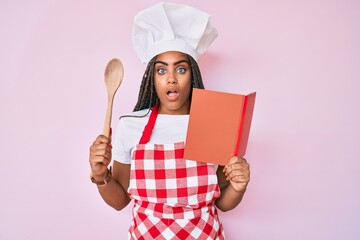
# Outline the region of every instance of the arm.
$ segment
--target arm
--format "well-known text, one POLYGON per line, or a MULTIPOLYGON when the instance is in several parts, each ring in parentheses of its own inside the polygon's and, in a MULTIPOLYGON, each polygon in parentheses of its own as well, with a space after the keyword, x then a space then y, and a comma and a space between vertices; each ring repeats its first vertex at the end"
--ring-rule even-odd
POLYGON ((217 171, 218 183, 221 191, 221 195, 215 202, 216 206, 222 211, 227 211, 231 210, 237 206, 241 201, 245 193, 247 185, 250 180, 250 172, 249 165, 244 158, 237 157, 233 157, 226 166, 219 166, 217 171))
MULTIPOLYGON (((114 161, 113 168, 113 176, 110 181, 106 184, 102 185, 97 185, 98 190, 101 196, 107 204, 117 210, 120 210, 127 206, 130 201, 130 198, 127 192, 127 189, 129 185, 130 173, 130 164, 124 164, 114 161)), ((108 166, 111 161, 112 152, 111 139, 103 135, 99 135, 96 139, 93 144, 90 148, 90 160, 91 172, 96 181, 100 181, 104 179, 106 175, 108 170, 108 166)))

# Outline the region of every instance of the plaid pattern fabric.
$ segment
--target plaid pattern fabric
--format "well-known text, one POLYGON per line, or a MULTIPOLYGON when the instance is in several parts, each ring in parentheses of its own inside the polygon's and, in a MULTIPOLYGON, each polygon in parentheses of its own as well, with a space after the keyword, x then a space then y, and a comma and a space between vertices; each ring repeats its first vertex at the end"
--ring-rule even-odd
POLYGON ((147 215, 141 212, 136 212, 136 204, 133 210, 134 216, 133 223, 130 228, 129 235, 129 239, 150 240, 154 239, 157 240, 198 240, 213 239, 224 240, 224 235, 222 226, 218 218, 215 206, 208 212, 199 217, 191 219, 167 219, 165 218, 161 219, 151 215, 147 215))
POLYGON ((130 184, 128 190, 132 199, 134 199, 133 216, 133 220, 130 227, 129 234, 129 239, 178 239, 182 240, 187 239, 224 239, 223 229, 218 217, 217 211, 214 205, 214 200, 220 195, 218 186, 215 166, 212 164, 202 163, 183 159, 184 147, 184 142, 172 144, 138 144, 133 153, 130 176, 130 184))

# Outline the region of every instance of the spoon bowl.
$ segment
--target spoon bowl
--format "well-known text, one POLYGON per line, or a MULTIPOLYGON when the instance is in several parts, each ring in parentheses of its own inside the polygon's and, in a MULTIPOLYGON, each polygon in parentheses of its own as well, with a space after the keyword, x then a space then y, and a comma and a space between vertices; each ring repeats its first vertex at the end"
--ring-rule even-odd
POLYGON ((105 81, 105 83, 108 95, 107 109, 104 126, 103 133, 103 135, 109 137, 110 133, 111 122, 112 116, 113 101, 117 90, 121 84, 123 79, 124 71, 122 62, 119 59, 115 58, 111 60, 110 60, 105 69, 104 77, 105 81))

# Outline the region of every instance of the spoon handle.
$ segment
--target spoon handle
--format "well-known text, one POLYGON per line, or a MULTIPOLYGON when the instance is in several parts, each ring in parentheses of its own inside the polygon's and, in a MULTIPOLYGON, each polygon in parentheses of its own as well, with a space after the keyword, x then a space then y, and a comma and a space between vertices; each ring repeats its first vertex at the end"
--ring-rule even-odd
POLYGON ((110 135, 110 130, 112 117, 112 113, 113 103, 114 97, 113 96, 108 98, 107 108, 105 120, 103 132, 103 136, 104 135, 107 137, 111 136, 110 135))

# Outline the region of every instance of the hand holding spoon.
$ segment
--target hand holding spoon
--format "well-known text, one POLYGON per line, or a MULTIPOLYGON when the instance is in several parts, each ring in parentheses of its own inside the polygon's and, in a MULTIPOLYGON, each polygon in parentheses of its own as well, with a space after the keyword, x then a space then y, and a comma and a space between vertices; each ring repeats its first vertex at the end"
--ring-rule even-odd
POLYGON ((112 114, 113 102, 115 94, 123 79, 124 69, 123 71, 123 66, 120 60, 116 58, 114 58, 108 63, 105 69, 105 74, 104 74, 106 89, 107 89, 108 97, 107 110, 106 114, 104 127, 103 131, 103 135, 109 137, 111 124, 112 114))

